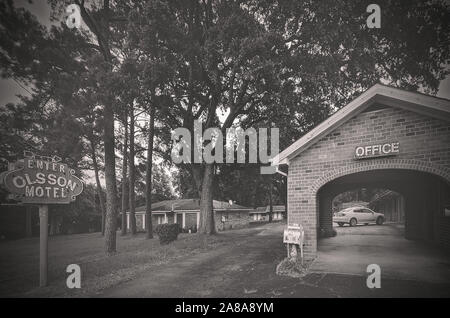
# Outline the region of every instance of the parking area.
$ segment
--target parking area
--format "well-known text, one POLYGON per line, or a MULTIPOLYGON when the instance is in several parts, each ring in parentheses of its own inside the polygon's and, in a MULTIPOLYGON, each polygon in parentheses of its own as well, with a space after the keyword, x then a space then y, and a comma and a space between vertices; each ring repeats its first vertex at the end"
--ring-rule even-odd
POLYGON ((368 264, 378 264, 381 269, 381 274, 384 278, 436 283, 450 282, 450 255, 441 249, 421 242, 404 239, 404 226, 399 224, 385 224, 383 225, 359 225, 355 227, 334 227, 337 232, 336 237, 319 240, 318 245, 318 256, 311 268, 311 272, 344 274, 349 275, 367 275, 366 271, 368 264))

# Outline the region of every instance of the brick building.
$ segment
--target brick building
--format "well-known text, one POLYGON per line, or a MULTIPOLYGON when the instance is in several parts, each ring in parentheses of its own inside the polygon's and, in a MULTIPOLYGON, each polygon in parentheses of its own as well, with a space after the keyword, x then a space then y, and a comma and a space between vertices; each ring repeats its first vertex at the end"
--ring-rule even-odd
MULTIPOLYGON (((186 231, 196 232, 200 223, 200 199, 178 199, 176 200, 166 200, 152 204, 152 224, 154 228, 159 224, 170 223, 178 223, 182 229, 186 231)), ((217 232, 230 229, 247 227, 249 224, 249 212, 251 209, 235 204, 221 201, 213 200, 214 221, 217 232)), ((145 205, 136 208, 135 213, 137 231, 145 231, 145 205)), ((127 211, 127 228, 130 229, 130 215, 127 211)))
POLYGON ((305 257, 310 259, 316 256, 318 231, 332 229, 331 202, 336 195, 348 190, 369 186, 392 190, 401 194, 405 201, 405 237, 439 244, 445 246, 450 246, 450 217, 446 216, 445 211, 450 205, 450 101, 418 93, 406 91, 377 84, 338 111, 283 151, 273 161, 273 165, 288 166, 288 224, 302 224, 305 230, 305 257))
MULTIPOLYGON (((258 207, 250 211, 250 222, 262 222, 269 221, 270 207, 271 206, 265 206, 261 207, 258 207)), ((273 206, 272 207, 272 220, 275 221, 280 221, 285 219, 286 215, 286 207, 283 205, 275 205, 273 206)))
POLYGON ((384 214, 385 222, 390 222, 403 223, 405 219, 404 203, 404 199, 400 194, 390 190, 386 190, 381 193, 377 195, 369 202, 368 207, 375 211, 384 214))

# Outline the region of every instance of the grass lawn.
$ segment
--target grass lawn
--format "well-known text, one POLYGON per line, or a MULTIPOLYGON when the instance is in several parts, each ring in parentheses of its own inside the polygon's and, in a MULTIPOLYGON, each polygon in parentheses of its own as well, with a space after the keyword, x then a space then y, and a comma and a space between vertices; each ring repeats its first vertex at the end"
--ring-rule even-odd
POLYGON ((49 260, 48 287, 38 289, 39 281, 39 238, 21 239, 22 240, 0 242, 0 297, 58 297, 83 296, 87 297, 105 288, 130 279, 139 272, 149 269, 153 266, 168 263, 172 260, 219 247, 233 239, 228 236, 218 235, 209 237, 195 234, 180 234, 178 240, 168 245, 161 246, 157 237, 151 240, 146 240, 144 232, 133 237, 129 235, 122 237, 117 233, 117 254, 107 257, 104 252, 104 238, 98 233, 72 235, 49 237, 49 260), (78 264, 81 268, 81 289, 67 289, 66 284, 66 267, 70 264, 78 264))

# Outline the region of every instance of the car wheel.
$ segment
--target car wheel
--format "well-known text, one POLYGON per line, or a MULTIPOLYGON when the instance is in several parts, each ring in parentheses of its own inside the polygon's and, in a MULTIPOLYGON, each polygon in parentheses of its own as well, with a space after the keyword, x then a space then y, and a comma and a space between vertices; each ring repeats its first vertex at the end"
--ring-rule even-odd
POLYGON ((340 222, 338 222, 339 227, 343 227, 344 225, 344 223, 340 222))
POLYGON ((349 225, 352 226, 350 227, 356 226, 357 222, 356 218, 352 218, 350 221, 349 225))
POLYGON ((380 217, 377 218, 376 223, 378 225, 382 225, 384 221, 384 218, 380 216, 380 217))

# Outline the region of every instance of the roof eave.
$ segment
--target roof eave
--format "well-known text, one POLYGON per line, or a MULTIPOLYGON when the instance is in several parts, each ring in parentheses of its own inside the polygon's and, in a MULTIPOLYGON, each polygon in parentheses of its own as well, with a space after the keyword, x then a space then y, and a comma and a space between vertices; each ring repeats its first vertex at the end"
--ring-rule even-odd
POLYGON ((309 132, 295 142, 274 158, 272 165, 289 165, 289 161, 314 144, 316 141, 325 136, 331 131, 342 125, 354 116, 362 112, 373 104, 377 102, 390 106, 411 110, 426 115, 445 120, 450 121, 450 101, 448 100, 415 92, 411 92, 378 84, 376 84, 325 120, 309 132))

